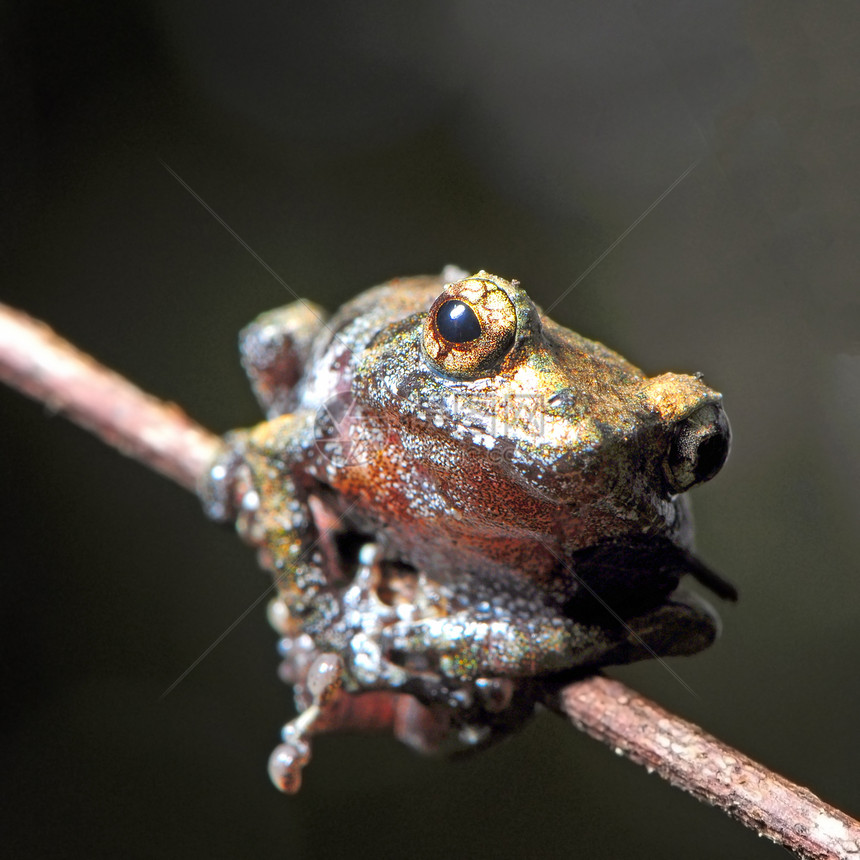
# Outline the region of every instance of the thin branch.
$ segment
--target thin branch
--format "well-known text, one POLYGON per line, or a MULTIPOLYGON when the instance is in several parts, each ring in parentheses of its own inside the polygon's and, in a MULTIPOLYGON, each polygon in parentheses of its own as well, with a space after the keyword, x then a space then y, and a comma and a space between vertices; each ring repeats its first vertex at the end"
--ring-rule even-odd
MULTIPOLYGON (((792 783, 616 681, 597 676, 567 685, 560 693, 556 705, 580 729, 697 798, 719 808, 752 829, 804 858, 846 858, 860 855, 860 823, 827 804, 807 790, 792 783)), ((219 439, 189 419, 179 408, 146 394, 54 334, 46 325, 0 304, 0 380, 62 413, 115 447, 192 491, 220 444, 219 439)), ((386 702, 371 701, 343 721, 366 729, 394 725, 396 699, 386 702)))
POLYGON ((688 722, 670 713, 620 682, 599 675, 569 685, 561 691, 559 705, 576 727, 697 798, 719 808, 748 827, 804 858, 836 858, 857 857, 860 850, 860 823, 823 801, 806 789, 789 781, 688 722))
POLYGON ((179 407, 146 394, 123 377, 108 369, 58 336, 46 325, 13 308, 0 304, 0 380, 44 404, 53 411, 60 412, 110 445, 162 474, 189 490, 195 491, 198 479, 220 445, 219 439, 187 417, 179 407))

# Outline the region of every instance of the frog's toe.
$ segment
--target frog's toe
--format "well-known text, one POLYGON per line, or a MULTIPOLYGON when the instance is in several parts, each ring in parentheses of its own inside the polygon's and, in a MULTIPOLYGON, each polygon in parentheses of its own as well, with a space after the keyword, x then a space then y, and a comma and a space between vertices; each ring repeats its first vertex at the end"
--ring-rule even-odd
POLYGON ((245 495, 251 490, 251 479, 236 440, 238 434, 229 434, 224 439, 209 467, 202 475, 198 487, 198 496, 208 517, 218 522, 233 523, 243 503, 245 495))
POLYGON ((661 657, 691 655, 709 647, 721 633, 721 624, 719 616, 706 600, 692 592, 679 588, 662 604, 644 615, 627 621, 628 633, 623 647, 625 659, 616 662, 632 662, 657 656, 661 657))
POLYGON ((344 665, 337 654, 325 653, 319 655, 310 666, 305 683, 313 703, 282 728, 282 743, 274 749, 269 759, 268 770, 271 781, 280 790, 286 793, 296 793, 300 788, 303 768, 310 761, 311 753, 309 738, 325 707, 332 704, 341 693, 344 665))
POLYGON ((249 378, 258 401, 269 417, 273 418, 290 411, 293 404, 293 392, 300 379, 312 349, 315 337, 325 328, 328 316, 327 312, 313 302, 299 300, 289 305, 264 313, 243 329, 240 335, 240 351, 242 364, 249 378))

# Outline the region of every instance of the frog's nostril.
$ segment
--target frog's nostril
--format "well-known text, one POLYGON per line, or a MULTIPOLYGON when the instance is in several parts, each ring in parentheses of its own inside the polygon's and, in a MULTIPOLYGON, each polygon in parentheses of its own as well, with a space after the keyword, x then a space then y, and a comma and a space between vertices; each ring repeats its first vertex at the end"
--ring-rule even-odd
POLYGON ((718 472, 725 462, 730 449, 731 431, 725 412, 719 404, 707 404, 679 423, 672 438, 664 466, 671 490, 675 492, 682 492, 697 484, 710 480, 718 472))

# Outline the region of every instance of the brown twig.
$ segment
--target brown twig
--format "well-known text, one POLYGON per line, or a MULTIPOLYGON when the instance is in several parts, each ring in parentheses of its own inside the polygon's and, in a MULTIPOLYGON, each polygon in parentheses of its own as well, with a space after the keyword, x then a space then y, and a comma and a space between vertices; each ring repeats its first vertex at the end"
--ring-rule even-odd
POLYGON ((703 801, 717 807, 756 832, 787 848, 801 858, 840 858, 860 856, 860 823, 825 803, 812 793, 771 771, 694 725, 670 713, 618 681, 598 676, 570 684, 561 691, 559 705, 576 727, 703 801))
MULTIPOLYGON (((617 681, 598 676, 572 683, 560 692, 558 706, 577 727, 696 797, 723 810, 752 829, 804 858, 860 857, 860 823, 711 736, 698 727, 671 714, 617 681)), ((220 444, 219 439, 189 419, 179 408, 146 394, 54 334, 47 326, 13 309, 0 305, 0 380, 63 413, 116 448, 192 490, 220 444)))
POLYGON ((123 377, 108 369, 57 335, 46 325, 13 308, 0 304, 0 380, 66 416, 107 443, 194 492, 199 477, 220 445, 219 439, 187 417, 179 407, 146 394, 123 377))

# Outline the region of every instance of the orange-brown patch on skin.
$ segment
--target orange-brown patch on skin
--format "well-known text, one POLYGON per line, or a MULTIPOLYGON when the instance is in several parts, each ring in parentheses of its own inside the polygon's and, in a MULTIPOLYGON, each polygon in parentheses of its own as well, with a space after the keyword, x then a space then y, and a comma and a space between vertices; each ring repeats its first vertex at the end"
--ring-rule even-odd
POLYGON ((666 373, 659 376, 649 379, 643 387, 641 393, 642 402, 657 414, 663 422, 668 423, 680 420, 702 405, 719 401, 720 396, 694 376, 666 373))

